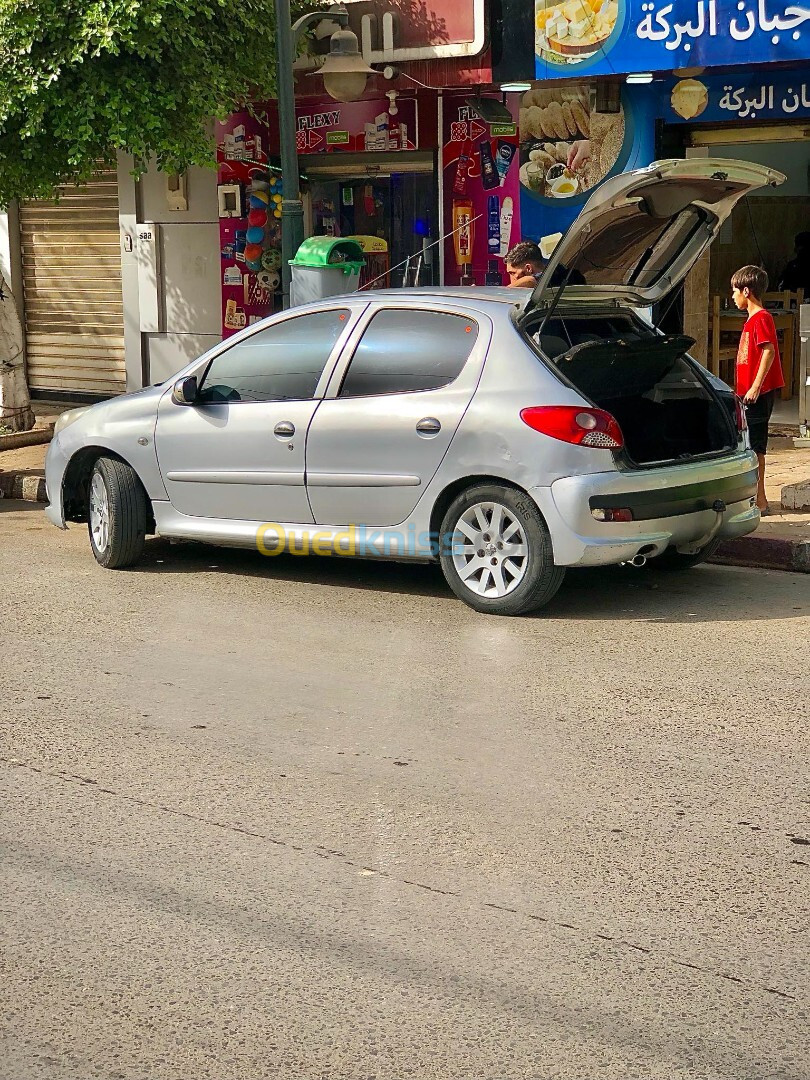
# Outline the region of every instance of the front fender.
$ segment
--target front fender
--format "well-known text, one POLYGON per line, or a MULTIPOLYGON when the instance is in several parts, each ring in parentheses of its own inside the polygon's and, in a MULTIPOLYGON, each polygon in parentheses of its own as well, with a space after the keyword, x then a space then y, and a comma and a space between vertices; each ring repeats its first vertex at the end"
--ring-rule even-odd
POLYGON ((153 500, 167 500, 168 495, 160 473, 155 447, 155 433, 158 403, 167 387, 153 387, 148 389, 100 403, 90 408, 75 421, 59 432, 53 441, 55 459, 64 457, 66 474, 70 469, 70 462, 82 451, 97 450, 100 457, 107 451, 120 458, 132 467, 140 479, 149 498, 153 500))

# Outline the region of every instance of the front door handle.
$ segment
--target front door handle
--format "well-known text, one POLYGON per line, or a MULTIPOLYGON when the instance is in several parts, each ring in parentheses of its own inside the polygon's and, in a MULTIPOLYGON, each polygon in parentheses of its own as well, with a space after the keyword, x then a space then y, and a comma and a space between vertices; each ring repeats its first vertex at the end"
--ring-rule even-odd
POLYGON ((426 417, 417 422, 416 426, 416 430, 419 435, 430 436, 438 434, 441 429, 441 424, 439 420, 434 417, 426 417))
POLYGON ((281 421, 274 426, 274 434, 281 439, 288 439, 294 436, 295 432, 295 427, 293 423, 289 421, 281 421))

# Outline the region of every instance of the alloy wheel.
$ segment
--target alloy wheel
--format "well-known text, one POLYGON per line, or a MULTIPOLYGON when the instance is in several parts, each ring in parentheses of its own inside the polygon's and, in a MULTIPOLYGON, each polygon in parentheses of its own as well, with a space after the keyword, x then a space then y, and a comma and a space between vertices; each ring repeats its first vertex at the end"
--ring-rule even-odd
POLYGON ((91 482, 89 504, 90 530, 95 548, 103 554, 108 548, 110 536, 110 507, 107 489, 101 476, 96 471, 91 482))
POLYGON ((497 502, 479 502, 468 508, 456 522, 452 556, 456 571, 463 584, 480 597, 501 598, 512 592, 524 578, 528 567, 529 551, 524 529, 519 519, 508 508, 497 502))

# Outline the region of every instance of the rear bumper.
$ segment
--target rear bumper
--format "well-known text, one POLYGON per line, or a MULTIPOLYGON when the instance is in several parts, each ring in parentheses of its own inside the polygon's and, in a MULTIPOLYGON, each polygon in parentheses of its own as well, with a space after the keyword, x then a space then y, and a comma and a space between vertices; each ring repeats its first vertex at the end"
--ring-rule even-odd
POLYGON ((757 528, 760 516, 755 504, 757 469, 756 456, 748 451, 710 463, 698 463, 634 473, 616 471, 562 478, 548 487, 530 491, 549 525, 556 564, 563 566, 608 565, 628 561, 640 552, 652 558, 672 546, 687 546, 710 534, 719 520, 711 505, 720 499, 726 506, 714 536, 725 540, 747 534, 757 528), (635 519, 629 522, 599 522, 590 511, 597 508, 630 508, 635 519))

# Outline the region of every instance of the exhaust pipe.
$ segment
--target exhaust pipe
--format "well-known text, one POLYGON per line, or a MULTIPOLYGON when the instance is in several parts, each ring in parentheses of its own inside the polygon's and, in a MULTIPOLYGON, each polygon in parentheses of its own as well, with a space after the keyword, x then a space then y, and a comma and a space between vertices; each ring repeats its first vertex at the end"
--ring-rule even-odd
POLYGON ((638 554, 630 560, 630 565, 637 568, 643 567, 647 561, 647 556, 642 554, 638 554))

